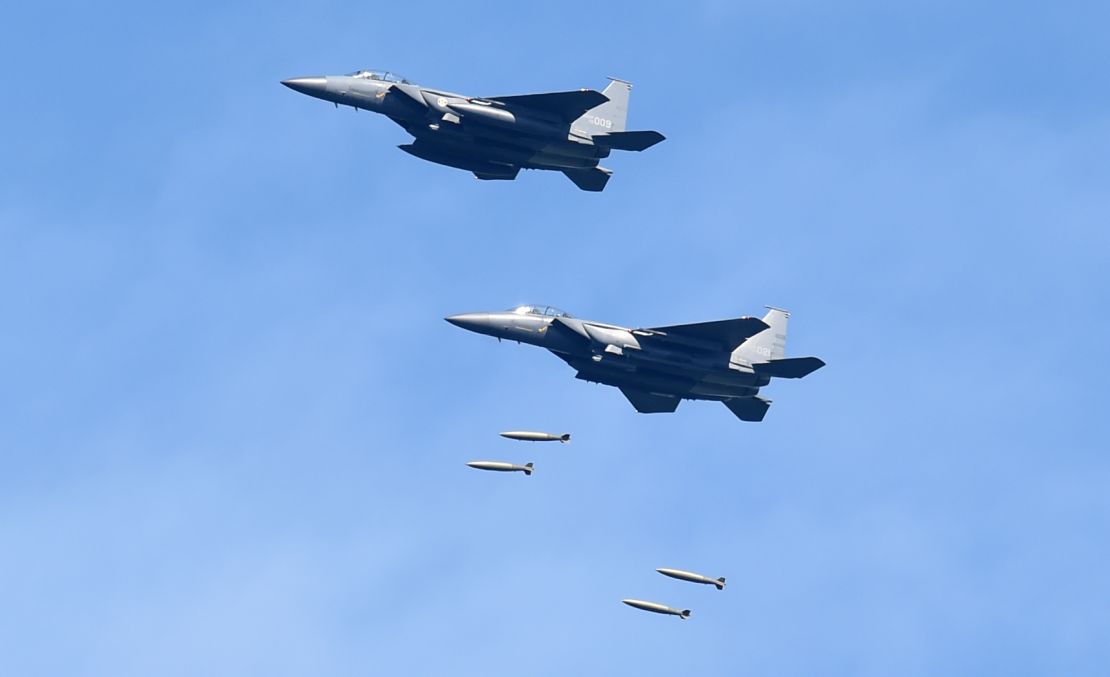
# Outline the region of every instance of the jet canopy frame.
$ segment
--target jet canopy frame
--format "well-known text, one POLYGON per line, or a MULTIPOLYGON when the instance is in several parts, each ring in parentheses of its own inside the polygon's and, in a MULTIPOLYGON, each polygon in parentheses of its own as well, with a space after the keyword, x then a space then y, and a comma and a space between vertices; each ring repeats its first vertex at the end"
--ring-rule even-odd
POLYGON ((520 315, 535 315, 549 317, 561 317, 570 318, 574 316, 558 308, 552 306, 532 305, 521 305, 510 309, 509 312, 520 315))
POLYGON ((379 70, 360 70, 348 74, 348 76, 353 78, 374 80, 402 84, 412 84, 410 81, 397 74, 389 71, 379 70))

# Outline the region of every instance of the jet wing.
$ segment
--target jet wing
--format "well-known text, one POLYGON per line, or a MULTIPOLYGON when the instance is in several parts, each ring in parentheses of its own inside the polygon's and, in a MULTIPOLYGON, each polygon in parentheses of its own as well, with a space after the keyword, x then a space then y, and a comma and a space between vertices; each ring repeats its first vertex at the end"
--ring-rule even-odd
POLYGON ((763 320, 751 317, 744 317, 735 319, 658 327, 633 331, 637 336, 649 338, 654 337, 670 340, 704 350, 731 351, 749 338, 769 328, 763 320))
POLYGON ((566 122, 571 122, 587 111, 609 100, 607 96, 595 90, 582 89, 574 91, 495 97, 486 97, 486 100, 499 102, 513 108, 519 107, 540 111, 552 115, 566 122))
POLYGON ((639 413, 670 413, 675 411, 681 400, 677 397, 657 394, 631 388, 621 387, 621 391, 639 413))

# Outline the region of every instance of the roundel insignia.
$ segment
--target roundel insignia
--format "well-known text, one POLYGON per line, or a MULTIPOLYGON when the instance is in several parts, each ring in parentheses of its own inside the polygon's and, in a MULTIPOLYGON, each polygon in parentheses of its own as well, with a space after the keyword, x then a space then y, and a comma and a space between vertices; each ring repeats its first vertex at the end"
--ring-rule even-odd
POLYGON ((447 103, 447 99, 443 97, 439 97, 437 100, 437 106, 441 107, 446 107, 447 103))

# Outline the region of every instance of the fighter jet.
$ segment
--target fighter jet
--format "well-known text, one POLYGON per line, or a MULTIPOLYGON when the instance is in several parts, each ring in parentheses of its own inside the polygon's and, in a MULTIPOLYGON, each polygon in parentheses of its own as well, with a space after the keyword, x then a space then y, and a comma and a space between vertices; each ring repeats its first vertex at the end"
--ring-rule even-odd
POLYGON ((762 319, 747 317, 690 324, 634 329, 577 318, 550 306, 522 305, 505 312, 469 313, 444 318, 453 325, 478 333, 544 347, 577 370, 577 379, 618 387, 639 413, 674 412, 682 399, 721 401, 740 420, 757 422, 763 420, 771 401, 758 395, 760 388, 769 384, 772 378, 802 378, 826 364, 816 357, 785 358, 785 346, 788 312, 772 307, 762 319))
POLYGON ((613 150, 642 151, 665 139, 657 131, 625 131, 631 84, 613 77, 602 93, 592 89, 508 96, 472 97, 420 86, 387 71, 361 70, 344 76, 318 76, 287 79, 281 83, 297 92, 328 101, 386 115, 415 138, 412 143, 398 146, 401 150, 424 160, 469 171, 482 180, 514 180, 520 169, 560 170, 583 191, 602 192, 613 171, 598 165, 613 150))

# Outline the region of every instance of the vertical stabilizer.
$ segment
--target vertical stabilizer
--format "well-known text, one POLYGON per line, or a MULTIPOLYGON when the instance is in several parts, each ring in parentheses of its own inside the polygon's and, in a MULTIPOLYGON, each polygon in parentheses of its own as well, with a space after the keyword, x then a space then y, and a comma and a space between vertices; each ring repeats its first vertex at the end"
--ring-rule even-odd
POLYGON ((789 312, 775 308, 770 308, 769 312, 762 318, 769 328, 749 338, 734 350, 731 355, 731 361, 735 363, 743 363, 752 364, 785 358, 785 345, 789 312))
POLYGON ((610 78, 611 82, 602 93, 610 100, 589 110, 572 124, 573 128, 584 131, 592 135, 625 131, 628 111, 631 83, 614 78, 610 78))

